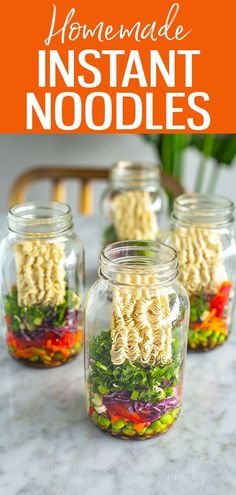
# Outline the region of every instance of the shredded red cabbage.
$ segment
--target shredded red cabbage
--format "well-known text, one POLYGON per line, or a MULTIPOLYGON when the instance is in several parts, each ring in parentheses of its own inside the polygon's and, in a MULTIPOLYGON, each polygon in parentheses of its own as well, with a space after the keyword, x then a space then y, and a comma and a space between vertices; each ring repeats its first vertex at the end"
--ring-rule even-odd
POLYGON ((138 413, 140 417, 151 421, 159 419, 162 415, 173 409, 180 406, 179 401, 175 394, 177 393, 175 389, 173 396, 166 398, 155 404, 148 402, 133 400, 130 399, 130 392, 126 391, 116 392, 109 394, 103 395, 103 403, 105 406, 118 405, 122 405, 126 407, 130 413, 138 413))
MULTIPOLYGON (((78 330, 78 321, 79 311, 72 309, 68 309, 65 316, 65 326, 61 327, 57 326, 53 326, 51 322, 46 320, 42 321, 40 325, 36 326, 34 330, 21 329, 14 333, 18 338, 23 339, 27 341, 37 341, 35 340, 42 341, 45 337, 45 333, 51 332, 59 338, 63 336, 65 332, 69 332, 74 333, 78 330)), ((11 329, 9 324, 10 331, 11 329)))

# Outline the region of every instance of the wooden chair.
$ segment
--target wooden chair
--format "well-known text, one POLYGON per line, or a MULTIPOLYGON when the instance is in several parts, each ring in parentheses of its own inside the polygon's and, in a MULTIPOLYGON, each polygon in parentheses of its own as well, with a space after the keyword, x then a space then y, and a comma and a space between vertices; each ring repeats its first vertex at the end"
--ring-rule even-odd
MULTIPOLYGON (((81 183, 80 207, 79 209, 81 214, 90 215, 92 212, 93 197, 92 182, 99 180, 105 181, 108 177, 109 173, 109 168, 91 168, 84 166, 73 167, 67 166, 38 166, 29 169, 22 173, 15 181, 11 189, 9 199, 9 206, 18 203, 26 201, 27 192, 32 184, 46 179, 52 183, 52 200, 60 202, 66 202, 67 197, 66 193, 65 182, 67 180, 75 180, 81 183)), ((177 179, 162 172, 162 185, 175 197, 183 193, 184 189, 177 179)))

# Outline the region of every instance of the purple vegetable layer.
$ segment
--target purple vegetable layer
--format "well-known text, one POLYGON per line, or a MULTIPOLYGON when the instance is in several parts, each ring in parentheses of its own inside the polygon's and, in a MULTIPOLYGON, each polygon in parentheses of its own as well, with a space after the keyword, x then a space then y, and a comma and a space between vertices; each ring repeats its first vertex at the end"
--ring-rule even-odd
POLYGON ((155 404, 148 402, 133 400, 130 399, 130 392, 126 391, 119 392, 115 392, 110 394, 105 394, 103 397, 103 404, 107 407, 114 405, 118 405, 125 406, 131 414, 136 413, 148 420, 152 421, 157 420, 164 414, 175 408, 180 406, 179 400, 177 398, 176 393, 176 389, 174 389, 174 395, 166 398, 159 402, 155 404))

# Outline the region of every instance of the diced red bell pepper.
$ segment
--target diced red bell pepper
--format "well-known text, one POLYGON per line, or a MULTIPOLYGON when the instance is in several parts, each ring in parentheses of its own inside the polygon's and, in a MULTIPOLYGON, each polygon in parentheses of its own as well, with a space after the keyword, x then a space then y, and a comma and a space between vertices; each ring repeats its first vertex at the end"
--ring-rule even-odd
POLYGON ((52 332, 48 333, 47 334, 47 342, 49 339, 52 346, 56 346, 61 348, 65 347, 68 348, 72 347, 74 343, 75 337, 71 332, 67 331, 63 334, 63 336, 62 337, 58 337, 53 334, 52 332))
POLYGON ((220 317, 222 316, 226 305, 228 304, 232 283, 230 282, 224 282, 220 288, 219 293, 211 300, 210 305, 210 310, 211 312, 214 308, 215 310, 215 316, 220 317))
POLYGON ((89 413, 90 417, 95 411, 95 408, 92 406, 90 406, 89 409, 89 413))
POLYGON ((123 419, 137 423, 142 422, 142 421, 140 417, 137 413, 131 413, 125 405, 119 404, 108 404, 107 407, 108 414, 111 416, 115 416, 123 419))

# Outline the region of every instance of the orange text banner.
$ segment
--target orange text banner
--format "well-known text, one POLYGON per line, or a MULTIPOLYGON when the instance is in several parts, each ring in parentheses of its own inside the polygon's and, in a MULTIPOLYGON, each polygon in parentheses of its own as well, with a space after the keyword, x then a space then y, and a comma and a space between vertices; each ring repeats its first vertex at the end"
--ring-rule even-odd
POLYGON ((215 1, 211 0, 181 0, 177 2, 169 0, 146 0, 142 2, 122 0, 118 2, 81 0, 37 0, 33 2, 25 0, 8 2, 4 0, 1 4, 1 77, 0 88, 1 108, 0 133, 187 133, 191 132, 212 133, 236 133, 235 115, 236 107, 235 34, 236 0, 215 1))

